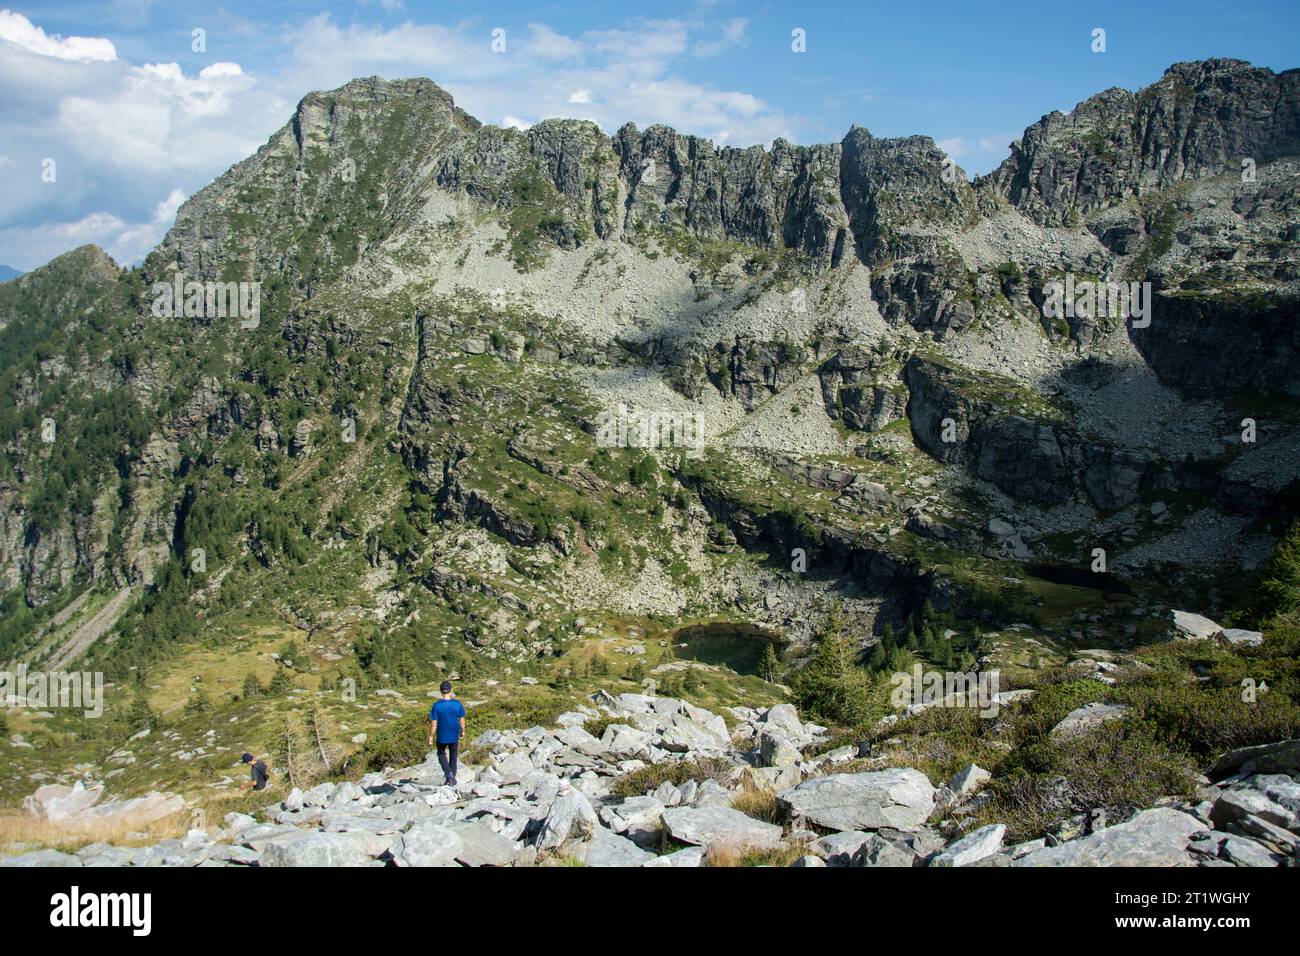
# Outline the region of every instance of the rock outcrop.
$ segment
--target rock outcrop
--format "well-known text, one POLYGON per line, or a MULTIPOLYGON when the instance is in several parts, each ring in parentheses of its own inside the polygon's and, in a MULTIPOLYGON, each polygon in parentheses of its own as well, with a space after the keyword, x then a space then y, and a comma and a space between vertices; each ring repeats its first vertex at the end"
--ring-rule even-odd
MULTIPOLYGON (((243 813, 227 814, 223 828, 139 848, 92 844, 72 854, 43 849, 0 859, 0 866, 523 866, 569 859, 590 866, 697 866, 732 854, 789 852, 794 866, 868 867, 1281 865, 1295 858, 1300 844, 1300 790, 1296 740, 1223 754, 1213 772, 1227 777, 1198 794, 1198 803, 1171 799, 1109 826, 1004 847, 1008 827, 998 822, 967 830, 950 815, 957 807, 976 808, 988 775, 972 764, 937 791, 923 773, 909 768, 836 773, 836 766, 856 757, 856 748, 843 748, 778 767, 758 767, 756 742, 769 733, 808 747, 824 739, 826 729, 802 721, 788 704, 765 709, 732 708, 733 736, 756 749, 729 749, 708 738, 722 717, 674 697, 601 693, 581 710, 562 715, 554 728, 483 732, 474 745, 490 755, 483 764, 461 767, 456 786, 448 786, 433 753, 420 765, 366 774, 360 781, 325 782, 264 809, 265 823, 243 813), (775 823, 737 810, 741 796, 770 791, 781 813, 775 823), (627 795, 624 781, 654 765, 666 771, 642 793, 627 795), (672 729, 697 728, 700 746, 664 746, 672 729), (600 739, 582 730, 582 724, 598 716, 608 723, 600 739)), ((97 811, 98 789, 44 787, 29 799, 30 810, 67 822, 97 811)), ((172 807, 150 794, 138 806, 172 807)))
POLYGON ((1027 129, 1021 139, 1012 144, 1012 156, 987 178, 988 184, 1024 213, 1042 224, 1063 224, 1075 216, 1103 209, 1126 198, 1163 189, 1181 182, 1241 169, 1247 157, 1258 163, 1300 152, 1300 71, 1288 70, 1278 74, 1238 60, 1212 59, 1172 65, 1158 82, 1136 93, 1114 87, 1085 101, 1068 114, 1054 112, 1027 129))

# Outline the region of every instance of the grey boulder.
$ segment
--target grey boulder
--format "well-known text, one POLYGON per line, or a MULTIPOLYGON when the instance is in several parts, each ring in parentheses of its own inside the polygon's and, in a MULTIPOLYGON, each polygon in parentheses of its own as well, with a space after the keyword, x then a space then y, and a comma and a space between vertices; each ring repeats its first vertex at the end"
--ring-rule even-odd
POLYGON ((394 854, 395 861, 401 866, 416 867, 445 867, 457 865, 457 858, 465 852, 465 845, 460 835, 448 826, 429 820, 415 823, 402 837, 400 851, 394 854))
POLYGON ((1057 739, 1075 734, 1088 732, 1110 721, 1121 719, 1128 713, 1129 708, 1125 705, 1110 705, 1102 703, 1090 703, 1072 711, 1053 727, 1050 735, 1057 739))
POLYGON ((791 815, 803 818, 817 826, 839 831, 880 829, 886 827, 901 830, 914 830, 924 825, 935 806, 935 789, 924 774, 914 769, 906 768, 849 774, 834 774, 810 780, 778 793, 778 801, 791 815))
POLYGON ((1205 830, 1205 824, 1190 814, 1168 808, 1158 808, 1141 812, 1127 822, 1099 830, 1091 834, 1059 845, 1035 850, 1013 860, 1011 865, 1017 867, 1137 866, 1142 867, 1183 866, 1192 864, 1187 849, 1194 834, 1205 830))
POLYGON ((1226 790, 1215 802, 1211 811, 1211 818, 1220 829, 1250 814, 1288 830, 1300 833, 1300 786, 1289 776, 1282 774, 1259 774, 1226 790))
POLYGON ((752 818, 730 807, 708 806, 704 807, 679 807, 666 809, 662 816, 665 827, 674 840, 707 848, 725 846, 738 848, 743 847, 774 848, 781 842, 782 828, 752 818))
POLYGON ((537 850, 555 849, 572 840, 581 840, 591 836, 599 825, 594 809, 586 795, 575 789, 559 794, 553 801, 535 842, 537 850))
POLYGON ((470 867, 491 866, 507 866, 514 862, 521 847, 513 841, 498 833, 483 820, 451 822, 445 826, 461 840, 462 848, 454 855, 457 861, 470 867))
POLYGON ((958 867, 970 865, 993 855, 1001 849, 1007 828, 1004 824, 991 824, 977 829, 954 842, 930 861, 930 866, 941 867, 958 867))
POLYGON ((298 831, 276 837, 267 843, 260 856, 260 867, 349 867, 370 865, 373 860, 387 849, 392 840, 364 833, 329 833, 318 831, 298 831))
POLYGON ((586 847, 585 863, 589 867, 638 867, 656 858, 654 854, 639 847, 633 842, 602 827, 597 827, 586 847))

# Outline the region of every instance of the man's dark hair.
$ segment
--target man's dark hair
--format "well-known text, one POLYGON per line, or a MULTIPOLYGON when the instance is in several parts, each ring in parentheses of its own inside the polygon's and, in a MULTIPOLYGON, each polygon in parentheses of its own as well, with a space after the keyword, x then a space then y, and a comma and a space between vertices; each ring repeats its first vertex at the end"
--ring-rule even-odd
POLYGON ((443 680, 440 686, 440 691, 443 693, 448 693, 452 691, 452 685, 450 681, 443 680))
POLYGON ((255 759, 253 754, 246 752, 241 756, 241 762, 245 764, 252 763, 255 759))

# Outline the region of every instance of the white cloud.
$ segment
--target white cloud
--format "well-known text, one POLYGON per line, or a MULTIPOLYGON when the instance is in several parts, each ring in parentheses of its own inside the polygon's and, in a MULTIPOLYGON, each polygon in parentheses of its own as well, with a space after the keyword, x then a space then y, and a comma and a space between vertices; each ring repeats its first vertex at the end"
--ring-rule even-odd
POLYGON ((592 31, 587 34, 596 50, 612 57, 620 58, 629 63, 661 63, 665 60, 683 53, 688 49, 689 31, 687 25, 679 20, 649 21, 636 30, 619 29, 592 31))
POLYGON ((954 159, 960 159, 969 154, 969 148, 966 138, 959 136, 938 140, 936 144, 945 154, 954 159))
POLYGON ((990 170, 1009 154, 1009 143, 1018 137, 1012 134, 1000 133, 976 137, 956 136, 938 140, 935 144, 955 161, 960 161, 967 170, 990 170))
POLYGON ((529 35, 524 48, 528 53, 547 60, 561 60, 579 56, 583 51, 583 42, 573 40, 539 23, 528 23, 529 35))
POLYGON ((243 132, 250 115, 258 114, 254 97, 245 97, 254 84, 235 63, 212 64, 196 77, 186 77, 178 63, 164 63, 130 68, 115 88, 66 97, 59 105, 58 119, 66 135, 79 149, 116 166, 148 172, 190 168, 210 169, 219 163, 231 164, 257 148, 270 130, 253 130, 252 137, 243 132))
POLYGON ((1021 134, 1017 133, 1000 133, 994 135, 981 137, 979 141, 980 149, 986 152, 993 152, 1008 153, 1012 142, 1019 139, 1021 134))
POLYGON ((531 125, 516 117, 508 115, 503 118, 501 125, 504 127, 523 131, 528 129, 531 125))
POLYGON ((643 127, 656 122, 706 136, 719 129, 730 131, 731 141, 743 145, 769 142, 777 136, 798 140, 794 132, 798 124, 753 95, 692 82, 673 75, 673 61, 691 53, 691 35, 723 36, 742 43, 748 27, 739 18, 720 25, 672 20, 637 20, 623 28, 590 30, 577 37, 565 37, 540 23, 531 23, 525 39, 509 34, 506 54, 491 54, 491 22, 481 20, 449 26, 403 24, 391 29, 357 25, 339 26, 326 14, 308 21, 294 41, 294 64, 275 80, 278 86, 301 96, 306 90, 335 88, 353 77, 379 74, 389 78, 427 75, 454 95, 458 105, 479 118, 510 117, 509 124, 521 128, 525 118, 561 116, 587 119, 610 131, 632 121, 643 127))
POLYGON ((106 39, 74 36, 64 38, 58 35, 47 35, 43 29, 35 25, 23 15, 5 9, 0 11, 0 39, 39 55, 64 60, 85 62, 94 61, 113 61, 118 58, 113 42, 106 39))
POLYGON ((182 189, 173 189, 165 199, 155 205, 152 217, 149 222, 125 227, 116 238, 110 241, 105 249, 119 262, 130 263, 143 259, 162 239, 174 223, 177 211, 187 197, 182 189))
POLYGON ((421 25, 408 21, 390 30, 355 23, 340 28, 326 12, 314 17, 294 32, 293 63, 280 78, 282 84, 295 91, 295 100, 313 90, 335 88, 356 77, 378 74, 390 78, 428 76, 438 82, 450 75, 481 77, 501 71, 499 62, 510 57, 490 55, 490 32, 480 29, 471 33, 466 26, 446 27, 435 24, 421 25))
POLYGON ((199 74, 199 79, 211 79, 220 77, 237 76, 244 75, 239 64, 231 62, 217 62, 201 70, 199 74))
POLYGON ((717 56, 729 47, 745 44, 747 37, 748 18, 733 18, 721 26, 720 35, 717 39, 698 43, 693 47, 693 53, 697 56, 717 56))
POLYGON ((0 247, 9 250, 7 264, 27 270, 34 268, 65 252, 85 244, 98 244, 121 265, 137 262, 156 246, 174 223, 176 213, 186 197, 183 191, 174 188, 166 198, 155 205, 150 220, 140 223, 129 223, 113 213, 101 211, 91 213, 72 221, 42 223, 32 227, 12 227, 0 230, 0 247))

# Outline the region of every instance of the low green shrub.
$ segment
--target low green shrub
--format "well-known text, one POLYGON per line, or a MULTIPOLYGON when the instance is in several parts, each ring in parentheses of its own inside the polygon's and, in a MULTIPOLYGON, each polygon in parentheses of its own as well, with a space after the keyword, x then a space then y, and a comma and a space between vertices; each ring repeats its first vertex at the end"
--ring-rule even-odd
POLYGON ((692 760, 668 761, 648 766, 616 778, 611 788, 611 795, 620 798, 641 796, 667 782, 679 786, 690 780, 700 783, 710 779, 720 782, 727 781, 734 769, 730 762, 723 758, 701 758, 692 760))
POLYGON ((430 749, 427 744, 428 728, 427 713, 422 711, 407 714, 370 736, 350 765, 350 769, 357 773, 379 771, 387 767, 399 767, 410 766, 422 762, 430 749))
POLYGON ((1044 739, 1057 724, 1072 711, 1089 703, 1108 701, 1111 688, 1102 682, 1090 678, 1080 679, 1067 679, 1059 683, 1053 682, 1058 675, 1053 674, 1046 682, 1040 684, 1032 697, 1022 703, 1014 712, 1010 720, 1010 742, 1016 747, 1031 745, 1044 739))
POLYGON ((1195 771, 1187 755, 1166 744, 1159 729, 1147 721, 1127 719, 1063 738, 1049 738, 1023 748, 1009 756, 990 785, 992 800, 978 814, 979 822, 1002 822, 1008 825, 1010 839, 1017 841, 1035 837, 1054 829, 1075 813, 1101 809, 1113 819, 1153 804, 1161 796, 1190 795, 1195 789, 1195 771))
POLYGON ((1133 708, 1133 715, 1155 727, 1162 740, 1188 754, 1201 766, 1209 765, 1221 752, 1239 747, 1271 742, 1300 735, 1300 709, 1291 698, 1275 688, 1254 694, 1254 699, 1244 699, 1243 688, 1237 683, 1217 687, 1188 676, 1156 671, 1116 688, 1112 698, 1133 708))

